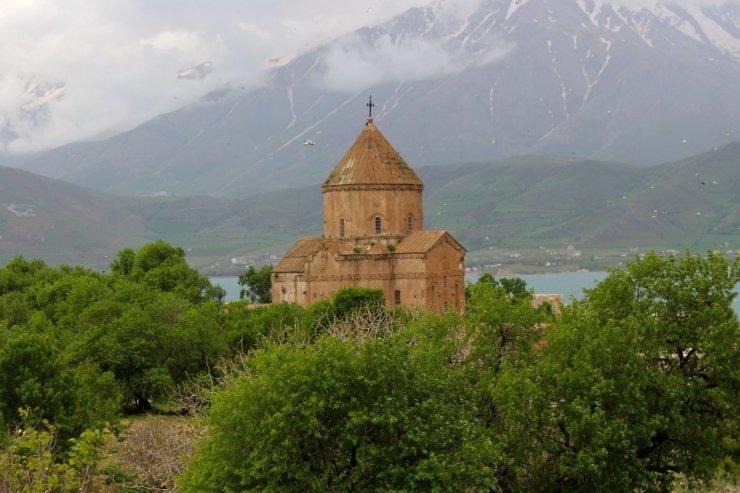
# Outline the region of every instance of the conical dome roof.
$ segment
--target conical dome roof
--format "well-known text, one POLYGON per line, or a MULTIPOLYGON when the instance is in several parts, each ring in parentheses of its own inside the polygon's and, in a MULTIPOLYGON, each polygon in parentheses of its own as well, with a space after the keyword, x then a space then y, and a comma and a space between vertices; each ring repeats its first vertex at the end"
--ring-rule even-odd
POLYGON ((369 118, 363 130, 323 184, 322 189, 358 185, 412 185, 423 188, 423 183, 412 169, 381 133, 374 124, 372 118, 369 118))

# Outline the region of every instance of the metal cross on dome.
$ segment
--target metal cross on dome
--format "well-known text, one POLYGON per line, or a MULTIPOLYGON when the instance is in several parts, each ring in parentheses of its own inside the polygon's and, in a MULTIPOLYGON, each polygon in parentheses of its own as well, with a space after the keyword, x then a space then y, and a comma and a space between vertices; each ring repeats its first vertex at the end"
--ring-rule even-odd
POLYGON ((375 105, 372 101, 372 97, 370 94, 368 103, 366 105, 368 108, 369 109, 369 113, 368 118, 372 118, 372 109, 375 105))

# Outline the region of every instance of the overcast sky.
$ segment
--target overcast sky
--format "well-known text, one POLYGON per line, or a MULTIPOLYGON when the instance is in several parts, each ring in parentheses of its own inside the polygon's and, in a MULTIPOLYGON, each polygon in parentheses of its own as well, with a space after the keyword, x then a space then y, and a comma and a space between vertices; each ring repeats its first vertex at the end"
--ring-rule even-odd
MULTIPOLYGON (((152 117, 177 108, 226 83, 252 88, 262 84, 271 58, 288 57, 363 26, 378 24, 414 6, 428 4, 430 0, 11 0, 0 0, 0 151, 22 152, 56 146, 74 140, 96 137, 130 128, 152 117)), ((434 47, 408 45, 405 51, 381 58, 392 63, 385 71, 418 69, 419 74, 434 74, 455 69, 455 52, 446 57, 422 55, 434 47)), ((468 11, 481 0, 446 0, 453 10, 468 11)), ((368 53, 368 60, 353 60, 355 74, 378 62, 378 54, 368 53)), ((330 72, 331 82, 351 89, 354 81, 330 72)), ((656 0, 618 0, 635 6, 656 0)), ((679 3, 704 3, 718 0, 675 0, 679 3)), ((505 51, 505 47, 491 54, 496 57, 505 51)), ((349 63, 340 59, 337 65, 349 63)))
MULTIPOLYGON (((289 56, 363 26, 377 24, 427 0, 213 0, 0 0, 0 150, 22 151, 57 145, 74 138, 84 138, 128 128, 158 114, 175 109, 226 82, 254 88, 262 82, 270 58, 289 56), (38 131, 37 123, 22 116, 44 101, 40 93, 54 101, 52 120, 42 133, 38 131), (199 79, 197 70, 187 79, 182 70, 205 63, 200 73, 211 72, 199 79)), ((38 120, 45 118, 43 112, 36 112, 38 120)))

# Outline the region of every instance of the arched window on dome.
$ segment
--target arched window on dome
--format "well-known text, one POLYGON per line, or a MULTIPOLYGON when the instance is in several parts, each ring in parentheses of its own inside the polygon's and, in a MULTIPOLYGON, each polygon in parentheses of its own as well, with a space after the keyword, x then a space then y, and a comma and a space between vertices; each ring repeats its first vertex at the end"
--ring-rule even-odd
POLYGON ((413 217, 410 213, 407 218, 407 231, 410 232, 413 230, 413 217))
POLYGON ((375 233, 376 235, 380 235, 382 232, 381 222, 381 218, 378 216, 376 216, 375 219, 374 223, 375 227, 375 233))
POLYGON ((345 220, 342 218, 340 218, 339 221, 339 236, 340 238, 344 238, 345 236, 345 220))

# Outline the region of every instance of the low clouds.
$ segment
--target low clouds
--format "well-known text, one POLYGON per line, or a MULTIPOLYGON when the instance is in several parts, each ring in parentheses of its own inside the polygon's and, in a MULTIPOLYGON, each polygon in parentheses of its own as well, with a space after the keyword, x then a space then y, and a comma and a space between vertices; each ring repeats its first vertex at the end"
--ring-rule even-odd
POLYGON ((222 0, 218 2, 183 2, 179 0, 107 0, 101 3, 82 0, 4 0, 0 12, 0 152, 27 152, 56 146, 75 140, 100 137, 130 128, 159 114, 173 110, 196 100, 204 94, 229 84, 254 89, 265 82, 270 58, 293 55, 363 26, 381 22, 412 6, 424 4, 426 0, 369 0, 367 4, 329 0, 302 2, 298 0, 222 0))
POLYGON ((371 42, 353 34, 333 43, 324 57, 324 65, 321 76, 313 80, 314 84, 325 89, 352 92, 356 92, 384 82, 401 81, 408 82, 440 77, 461 72, 469 67, 484 65, 500 59, 509 51, 510 45, 492 40, 486 43, 487 49, 476 53, 472 53, 452 44, 447 44, 437 39, 411 38, 406 37, 396 43, 386 34, 371 42))
MULTIPOLYGON (((259 60, 250 59, 236 38, 228 33, 218 37, 211 26, 184 23, 177 29, 164 17, 157 22, 142 8, 123 9, 122 5, 105 9, 94 3, 78 1, 62 2, 12 2, 9 9, 4 5, 0 20, 0 106, 2 110, 0 151, 23 152, 62 144, 71 140, 94 137, 131 127, 157 114, 174 109, 233 78, 254 85, 259 83, 259 76, 240 71, 231 60, 242 60, 255 65, 259 60), (211 59, 223 67, 222 73, 211 80, 179 81, 176 76, 181 69, 211 59), (34 99, 34 91, 29 91, 30 86, 63 86, 62 97, 34 99)), ((225 25, 223 31, 236 30, 225 25)))
MULTIPOLYGON (((413 6, 427 5, 431 0, 371 0, 348 2, 341 0, 220 0, 216 2, 194 2, 178 0, 64 0, 3 0, 0 9, 0 152, 25 152, 39 150, 82 139, 97 138, 131 128, 159 114, 172 111, 196 100, 206 93, 230 84, 251 89, 266 83, 270 59, 290 57, 343 36, 363 26, 371 26, 387 20, 413 6)), ((460 71, 473 64, 485 64, 505 54, 507 48, 491 39, 491 48, 474 53, 437 42, 410 39, 398 44, 385 37, 377 40, 372 48, 351 36, 332 45, 323 76, 315 83, 340 90, 358 90, 383 80, 416 80, 460 71)), ((444 15, 461 18, 482 0, 442 0, 433 7, 444 15)), ((679 0, 679 4, 718 3, 713 0, 679 0)), ((617 0, 635 5, 644 0, 617 0)))

